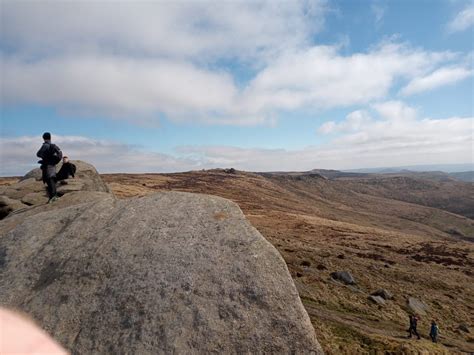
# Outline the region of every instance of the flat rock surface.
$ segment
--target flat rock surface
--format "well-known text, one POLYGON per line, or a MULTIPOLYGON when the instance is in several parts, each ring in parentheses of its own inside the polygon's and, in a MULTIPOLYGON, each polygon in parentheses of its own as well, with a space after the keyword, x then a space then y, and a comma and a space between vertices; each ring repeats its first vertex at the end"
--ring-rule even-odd
MULTIPOLYGON (((92 202, 78 203, 61 209, 50 205, 35 214, 31 212, 11 216, 0 222, 0 304, 26 312, 66 348, 74 354, 105 353, 153 354, 158 353, 295 353, 299 354, 322 353, 312 326, 282 257, 244 217, 238 206, 226 199, 205 195, 171 192, 151 195, 143 198, 117 201, 108 193, 92 202)), ((71 198, 83 192, 71 192, 71 198)))

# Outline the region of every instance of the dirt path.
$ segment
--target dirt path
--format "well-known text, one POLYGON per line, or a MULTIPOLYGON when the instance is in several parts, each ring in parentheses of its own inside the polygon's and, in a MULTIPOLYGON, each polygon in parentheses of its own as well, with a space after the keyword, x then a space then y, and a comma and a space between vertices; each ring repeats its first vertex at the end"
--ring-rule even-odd
MULTIPOLYGON (((318 319, 326 322, 342 324, 356 330, 365 335, 375 335, 383 336, 385 339, 402 344, 413 341, 407 338, 407 334, 406 327, 386 321, 371 321, 365 318, 357 317, 356 315, 344 313, 344 314, 334 311, 330 311, 326 309, 317 307, 316 306, 306 303, 304 305, 309 314, 312 319, 318 319)), ((445 347, 444 352, 448 353, 452 353, 452 348, 456 348, 468 354, 474 354, 474 346, 466 346, 466 343, 460 342, 453 339, 445 339, 441 337, 438 343, 445 347)), ((427 338, 424 334, 420 334, 422 337, 421 341, 431 343, 431 340, 427 338)))

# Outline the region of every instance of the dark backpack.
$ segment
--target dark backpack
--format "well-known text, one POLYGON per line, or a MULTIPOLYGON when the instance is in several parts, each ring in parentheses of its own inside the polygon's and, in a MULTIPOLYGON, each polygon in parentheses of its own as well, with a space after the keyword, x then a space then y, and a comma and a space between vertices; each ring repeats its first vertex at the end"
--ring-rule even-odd
POLYGON ((49 164, 56 165, 61 161, 63 156, 61 151, 59 147, 54 144, 51 143, 49 148, 48 153, 47 160, 49 164))

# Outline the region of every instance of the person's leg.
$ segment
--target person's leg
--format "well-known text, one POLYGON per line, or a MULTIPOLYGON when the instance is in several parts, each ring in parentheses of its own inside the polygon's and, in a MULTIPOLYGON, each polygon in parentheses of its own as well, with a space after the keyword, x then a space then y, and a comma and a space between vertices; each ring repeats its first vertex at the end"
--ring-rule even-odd
POLYGON ((47 183, 47 176, 46 167, 41 166, 43 167, 41 167, 42 175, 42 181, 43 183, 47 183))
POLYGON ((48 194, 50 199, 56 196, 56 186, 55 177, 49 177, 47 180, 48 194))
POLYGON ((51 199, 53 197, 52 192, 52 183, 51 178, 47 178, 46 180, 48 196, 51 199))
POLYGON ((414 330, 413 330, 415 335, 416 335, 419 340, 421 338, 419 334, 420 333, 418 333, 416 328, 414 328, 414 330))

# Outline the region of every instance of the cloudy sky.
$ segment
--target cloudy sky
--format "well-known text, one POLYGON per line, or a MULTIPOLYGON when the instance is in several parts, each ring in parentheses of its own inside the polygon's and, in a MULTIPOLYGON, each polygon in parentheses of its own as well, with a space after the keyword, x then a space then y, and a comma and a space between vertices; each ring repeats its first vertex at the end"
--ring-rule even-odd
POLYGON ((315 168, 345 169, 428 164, 460 164, 473 162, 474 113, 473 46, 474 2, 458 0, 414 0, 390 1, 378 0, 228 1, 44 1, 0 0, 1 120, 0 154, 1 164, 0 175, 21 175, 36 165, 36 154, 44 131, 52 132, 54 140, 70 158, 90 161, 102 172, 165 172, 220 167, 230 167, 254 171, 285 170, 309 170, 315 168))

